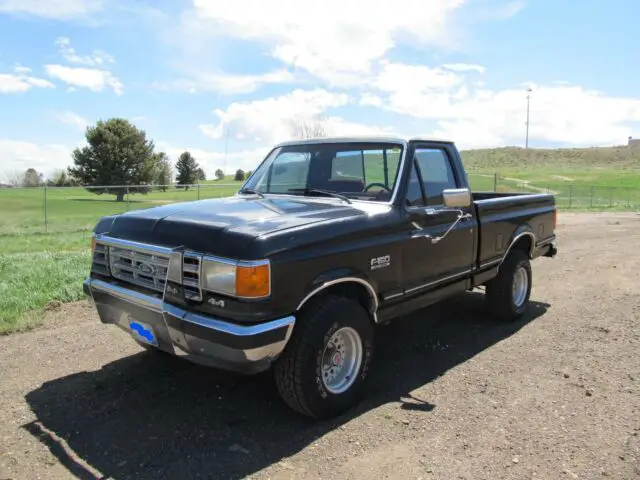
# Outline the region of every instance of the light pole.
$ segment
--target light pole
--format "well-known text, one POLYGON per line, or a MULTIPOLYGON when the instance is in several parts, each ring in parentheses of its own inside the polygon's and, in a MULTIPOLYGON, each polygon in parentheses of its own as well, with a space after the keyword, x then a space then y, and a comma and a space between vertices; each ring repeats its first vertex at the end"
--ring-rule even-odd
POLYGON ((224 131, 225 143, 224 160, 223 171, 226 176, 228 172, 226 170, 227 163, 228 147, 228 139, 229 129, 228 125, 225 125, 224 131))
POLYGON ((529 134, 530 112, 530 95, 533 89, 529 88, 527 90, 527 100, 526 121, 526 131, 525 144, 525 148, 528 149, 529 134))

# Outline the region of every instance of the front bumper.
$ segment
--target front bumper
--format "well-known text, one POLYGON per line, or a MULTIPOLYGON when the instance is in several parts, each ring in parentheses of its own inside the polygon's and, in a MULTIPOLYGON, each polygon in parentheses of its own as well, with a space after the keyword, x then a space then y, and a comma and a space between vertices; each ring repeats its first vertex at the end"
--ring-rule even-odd
POLYGON ((172 354, 203 365, 244 373, 256 373, 266 370, 284 349, 291 335, 295 322, 295 316, 290 316, 258 324, 245 326, 187 311, 167 303, 158 296, 153 296, 94 278, 89 278, 82 283, 84 292, 96 308, 102 323, 114 324, 131 333, 130 321, 143 322, 153 329, 155 347, 172 354))

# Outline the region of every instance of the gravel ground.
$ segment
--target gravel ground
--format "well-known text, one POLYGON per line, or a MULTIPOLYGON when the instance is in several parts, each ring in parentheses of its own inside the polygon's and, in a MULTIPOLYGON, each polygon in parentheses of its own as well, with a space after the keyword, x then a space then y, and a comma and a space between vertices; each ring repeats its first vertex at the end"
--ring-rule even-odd
POLYGON ((635 214, 561 214, 559 220, 559 257, 535 260, 532 314, 514 325, 499 324, 485 316, 482 293, 471 293, 406 317, 381 330, 368 396, 359 408, 331 422, 315 423, 292 414, 280 401, 268 373, 254 378, 237 377, 142 351, 118 329, 101 325, 86 303, 71 304, 49 314, 44 329, 0 338, 0 361, 3 367, 0 420, 0 478, 22 479, 95 478, 292 478, 553 479, 640 479, 640 216, 635 214))

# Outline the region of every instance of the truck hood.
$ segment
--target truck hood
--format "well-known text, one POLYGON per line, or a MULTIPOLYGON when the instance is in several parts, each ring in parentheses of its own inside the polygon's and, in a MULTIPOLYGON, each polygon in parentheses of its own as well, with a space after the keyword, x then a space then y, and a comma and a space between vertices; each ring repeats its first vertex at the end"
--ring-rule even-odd
POLYGON ((216 255, 234 258, 240 258, 255 238, 294 229, 298 230, 308 228, 315 224, 323 224, 343 221, 352 217, 367 216, 377 212, 388 211, 389 206, 355 201, 350 204, 335 198, 285 197, 271 197, 262 199, 254 196, 236 196, 227 198, 180 203, 140 210, 102 219, 96 228, 96 233, 107 233, 116 237, 170 247, 183 246, 187 248, 216 255))

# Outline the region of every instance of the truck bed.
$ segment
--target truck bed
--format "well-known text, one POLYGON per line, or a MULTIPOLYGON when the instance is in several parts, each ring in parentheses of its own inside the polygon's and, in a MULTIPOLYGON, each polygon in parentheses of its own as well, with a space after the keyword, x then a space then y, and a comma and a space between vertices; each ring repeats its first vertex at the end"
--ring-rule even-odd
POLYGON ((478 263, 481 268, 501 261, 513 240, 522 233, 529 232, 529 236, 533 242, 532 251, 538 244, 543 243, 553 237, 555 218, 555 197, 551 194, 511 193, 490 192, 474 192, 472 195, 479 224, 478 247, 478 263))

